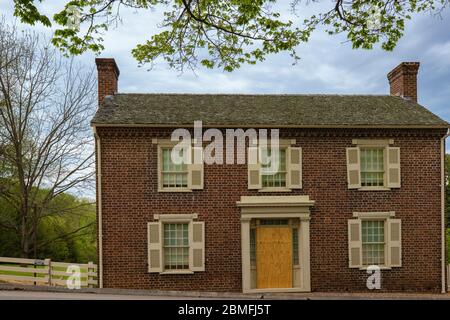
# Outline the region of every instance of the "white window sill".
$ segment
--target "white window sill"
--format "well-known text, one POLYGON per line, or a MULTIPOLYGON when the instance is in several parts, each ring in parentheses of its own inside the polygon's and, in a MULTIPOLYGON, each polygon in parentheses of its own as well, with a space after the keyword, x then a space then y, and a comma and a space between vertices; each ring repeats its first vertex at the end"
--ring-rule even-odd
POLYGON ((158 273, 161 275, 178 274, 194 274, 194 272, 190 270, 169 270, 171 271, 167 270, 169 271, 165 271, 158 273))
POLYGON ((390 191, 391 189, 392 188, 384 187, 360 187, 362 188, 358 188, 358 190, 363 191, 390 191))
POLYGON ((162 189, 158 189, 158 192, 167 192, 171 193, 178 192, 192 192, 192 189, 180 188, 164 188, 162 189))
POLYGON ((292 189, 281 187, 276 187, 272 188, 266 188, 258 189, 258 192, 291 192, 292 190, 292 189))
MULTIPOLYGON (((380 270, 391 270, 392 268, 388 266, 378 266, 380 270)), ((360 267, 359 270, 368 270, 368 266, 362 266, 364 267, 360 267)))

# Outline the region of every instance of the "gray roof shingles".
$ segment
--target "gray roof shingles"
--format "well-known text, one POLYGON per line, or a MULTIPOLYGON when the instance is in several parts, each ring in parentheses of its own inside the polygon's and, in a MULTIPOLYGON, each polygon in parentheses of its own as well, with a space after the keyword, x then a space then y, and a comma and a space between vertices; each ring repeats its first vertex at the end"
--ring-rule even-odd
POLYGON ((118 94, 106 97, 104 105, 100 107, 92 121, 93 125, 193 125, 194 121, 201 120, 204 126, 260 126, 337 127, 381 126, 396 127, 449 127, 448 123, 418 104, 399 97, 384 95, 270 95, 213 94, 118 94))

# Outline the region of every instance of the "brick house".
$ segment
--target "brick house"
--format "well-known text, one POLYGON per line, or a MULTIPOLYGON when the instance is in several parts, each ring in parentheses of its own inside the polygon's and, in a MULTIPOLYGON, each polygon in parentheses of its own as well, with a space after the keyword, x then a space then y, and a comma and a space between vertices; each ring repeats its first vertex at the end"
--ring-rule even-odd
MULTIPOLYGON (((98 72, 99 108, 92 122, 96 139, 98 239, 100 283, 104 287, 173 290, 189 290, 258 292, 367 291, 368 266, 379 265, 381 276, 381 291, 419 291, 440 292, 445 290, 445 263, 443 159, 449 124, 417 103, 417 76, 419 63, 402 63, 388 74, 391 95, 275 95, 135 94, 118 93, 119 70, 114 59, 96 59, 98 72), (247 139, 244 155, 231 148, 232 157, 257 160, 243 163, 208 164, 196 161, 185 164, 175 164, 169 154, 175 143, 169 139, 174 129, 184 128, 194 135, 194 121, 202 121, 202 133, 211 128, 225 136, 229 129, 279 129, 278 172, 267 171, 261 159, 272 151, 256 140, 247 139)), ((199 146, 194 137, 191 149, 194 158, 206 151, 205 142, 199 146)))

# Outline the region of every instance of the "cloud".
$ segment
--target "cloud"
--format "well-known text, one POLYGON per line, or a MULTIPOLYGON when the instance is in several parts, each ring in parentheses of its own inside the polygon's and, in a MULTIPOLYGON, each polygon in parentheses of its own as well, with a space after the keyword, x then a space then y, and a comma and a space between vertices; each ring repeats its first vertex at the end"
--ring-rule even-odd
MULTIPOLYGON (((378 46, 372 50, 353 50, 345 35, 329 36, 322 30, 316 30, 308 43, 303 44, 297 49, 301 59, 297 65, 292 65, 292 59, 285 53, 269 56, 266 61, 255 65, 246 65, 230 74, 217 69, 211 70, 200 67, 195 74, 188 71, 182 74, 170 69, 163 63, 157 65, 149 72, 146 67, 139 67, 131 55, 131 51, 138 43, 142 43, 153 34, 160 31, 157 24, 161 21, 163 8, 159 7, 153 11, 123 10, 123 23, 112 29, 105 36, 105 50, 101 56, 116 58, 121 72, 119 90, 123 92, 146 92, 253 93, 289 93, 388 94, 389 90, 386 74, 399 63, 403 61, 421 61, 421 68, 419 74, 419 101, 433 112, 450 122, 450 34, 448 30, 450 19, 450 10, 444 11, 441 17, 422 14, 406 24, 405 35, 392 52, 383 51, 378 46)), ((329 2, 314 3, 306 7, 299 7, 298 16, 291 14, 286 4, 282 9, 284 16, 295 21, 301 21, 310 14, 325 10, 333 3, 329 2)), ((12 2, 2 2, 0 9, 12 21, 12 2)), ((93 65, 95 56, 89 52, 79 58, 85 63, 93 65)), ((55 8, 45 7, 50 11, 55 8)), ((42 6, 48 6, 46 1, 42 6)))

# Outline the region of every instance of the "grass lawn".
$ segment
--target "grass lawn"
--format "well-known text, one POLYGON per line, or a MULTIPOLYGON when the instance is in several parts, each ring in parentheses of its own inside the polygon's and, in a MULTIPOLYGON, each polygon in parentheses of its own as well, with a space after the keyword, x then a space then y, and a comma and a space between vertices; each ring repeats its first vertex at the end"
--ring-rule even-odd
MULTIPOLYGON (((43 266, 27 266, 30 271, 30 272, 11 271, 1 270, 0 271, 0 278, 2 274, 3 275, 27 276, 32 277, 44 277, 47 275, 41 273, 35 274, 32 270, 36 268, 37 269, 42 269, 45 267, 43 266)), ((66 275, 53 275, 52 278, 55 279, 61 279, 65 280, 67 279, 69 275, 65 276, 66 275)), ((53 272, 54 271, 66 271, 66 267, 52 267, 53 272)), ((1 266, 16 267, 20 267, 20 265, 18 264, 0 264, 0 268, 1 266)), ((83 268, 80 269, 80 270, 82 274, 87 272, 87 269, 83 268)), ((81 277, 81 281, 87 280, 87 277, 81 277)))

